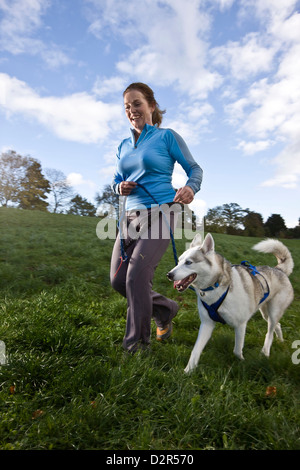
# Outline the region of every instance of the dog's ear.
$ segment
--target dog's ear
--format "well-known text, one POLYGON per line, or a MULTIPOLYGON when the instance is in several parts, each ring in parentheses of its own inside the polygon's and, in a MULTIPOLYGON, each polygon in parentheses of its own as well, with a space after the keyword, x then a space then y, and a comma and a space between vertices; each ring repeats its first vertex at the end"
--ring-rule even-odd
POLYGON ((205 238, 205 239, 201 248, 202 250, 205 254, 209 252, 210 251, 214 251, 214 240, 211 234, 209 233, 208 233, 205 238))
POLYGON ((201 246, 202 240, 202 238, 200 234, 201 233, 197 233, 194 238, 190 245, 190 249, 191 248, 198 246, 201 246))

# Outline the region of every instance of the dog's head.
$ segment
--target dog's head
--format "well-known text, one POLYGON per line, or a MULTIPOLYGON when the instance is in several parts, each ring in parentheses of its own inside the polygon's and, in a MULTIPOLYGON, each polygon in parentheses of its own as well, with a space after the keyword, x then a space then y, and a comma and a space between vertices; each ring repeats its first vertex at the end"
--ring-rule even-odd
POLYGON ((191 243, 190 248, 183 253, 179 258, 177 266, 167 273, 167 276, 170 281, 174 281, 174 286, 178 291, 182 292, 188 288, 192 284, 201 289, 209 286, 212 280, 216 275, 216 268, 214 260, 214 241, 211 234, 207 234, 203 242, 200 234, 197 234, 191 243))

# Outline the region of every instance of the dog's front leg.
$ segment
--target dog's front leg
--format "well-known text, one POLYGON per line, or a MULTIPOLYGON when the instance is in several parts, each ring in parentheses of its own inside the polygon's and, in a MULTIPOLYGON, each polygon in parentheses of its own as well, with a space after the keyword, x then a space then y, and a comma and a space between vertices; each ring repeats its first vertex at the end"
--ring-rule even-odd
POLYGON ((244 359, 243 354, 244 341, 247 322, 244 323, 236 327, 235 328, 235 342, 234 353, 238 358, 242 360, 244 359))
POLYGON ((192 352, 188 363, 184 371, 187 373, 192 371, 197 365, 199 361, 200 356, 204 348, 211 336, 216 323, 209 319, 206 320, 202 321, 200 327, 197 339, 192 352))

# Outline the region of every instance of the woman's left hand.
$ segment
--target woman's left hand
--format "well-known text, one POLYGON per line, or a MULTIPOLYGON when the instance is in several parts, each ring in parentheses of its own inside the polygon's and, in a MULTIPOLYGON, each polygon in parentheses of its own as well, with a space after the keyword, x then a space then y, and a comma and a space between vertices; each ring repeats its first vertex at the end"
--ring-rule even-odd
POLYGON ((194 193, 190 186, 184 186, 177 191, 175 196, 173 202, 183 203, 184 204, 188 204, 192 202, 194 198, 194 193))

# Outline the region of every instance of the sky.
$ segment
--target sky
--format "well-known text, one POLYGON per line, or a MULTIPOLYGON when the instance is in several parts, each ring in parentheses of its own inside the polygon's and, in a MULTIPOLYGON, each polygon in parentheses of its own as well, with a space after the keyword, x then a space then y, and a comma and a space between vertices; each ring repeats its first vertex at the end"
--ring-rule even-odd
MULTIPOLYGON (((280 214, 288 227, 296 227, 300 213, 300 0, 126 0, 0 0, 0 152, 12 150, 39 160, 44 170, 50 168, 62 171, 76 192, 93 203, 97 193, 102 193, 104 186, 111 183, 115 167, 117 147, 122 140, 130 135, 130 125, 125 116, 122 93, 131 82, 142 81, 151 87, 161 108, 167 110, 161 127, 172 128, 181 135, 204 172, 202 187, 191 207, 204 216, 208 209, 225 204, 234 203, 261 214, 265 222, 271 214, 280 214)), ((181 167, 176 165, 173 180, 174 187, 184 186, 187 178, 181 167)))

